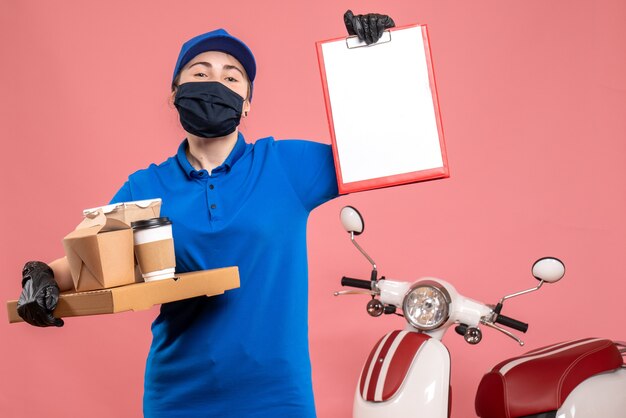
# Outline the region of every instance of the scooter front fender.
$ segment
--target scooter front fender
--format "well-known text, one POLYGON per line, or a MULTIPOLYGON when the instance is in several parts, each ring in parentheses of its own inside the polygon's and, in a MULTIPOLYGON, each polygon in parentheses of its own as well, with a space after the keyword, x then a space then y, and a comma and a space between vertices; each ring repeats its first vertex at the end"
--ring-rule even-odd
MULTIPOLYGON (((369 399, 381 399, 380 393, 387 377, 386 371, 394 361, 400 361, 401 351, 390 349, 385 355, 381 355, 380 349, 372 354, 371 361, 365 364, 361 374, 367 376, 370 366, 376 362, 383 364, 382 369, 376 381, 368 380, 368 386, 377 392, 376 398, 367 395, 367 386, 364 390, 365 394, 361 393, 361 383, 358 384, 355 394, 353 414, 353 418, 448 418, 449 412, 450 362, 450 357, 447 348, 437 339, 429 338, 423 342, 415 353, 408 369, 400 386, 391 397, 385 400, 365 400, 369 399)), ((395 338, 401 338, 410 331, 402 331, 395 338)), ((379 344, 373 351, 383 345, 379 344)))

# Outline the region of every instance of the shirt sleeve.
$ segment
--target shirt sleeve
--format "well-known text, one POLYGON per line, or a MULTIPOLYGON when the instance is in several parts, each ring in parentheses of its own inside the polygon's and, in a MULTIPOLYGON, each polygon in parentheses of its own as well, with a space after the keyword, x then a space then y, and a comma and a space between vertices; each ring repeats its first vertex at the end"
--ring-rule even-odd
POLYGON ((338 189, 334 161, 331 146, 311 141, 299 140, 281 140, 275 142, 279 160, 292 186, 306 209, 310 211, 325 202, 338 196, 338 189))
POLYGON ((124 184, 118 191, 114 196, 109 203, 109 204, 113 204, 123 202, 133 201, 132 194, 131 195, 130 184, 127 180, 124 184))

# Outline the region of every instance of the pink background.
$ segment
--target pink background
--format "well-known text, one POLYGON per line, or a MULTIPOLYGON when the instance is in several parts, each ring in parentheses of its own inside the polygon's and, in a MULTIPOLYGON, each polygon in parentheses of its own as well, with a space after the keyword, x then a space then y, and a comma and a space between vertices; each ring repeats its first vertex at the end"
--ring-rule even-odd
MULTIPOLYGON (((449 0, 288 2, 282 1, 110 1, 106 2, 2 0, 0 6, 1 77, 3 98, 0 102, 2 218, 0 300, 18 297, 21 266, 29 259, 50 260, 62 255, 61 238, 80 221, 82 209, 106 203, 131 172, 174 154, 182 136, 175 110, 167 105, 171 73, 181 43, 193 35, 222 26, 246 41, 255 53, 259 68, 250 118, 241 127, 249 140, 268 135, 330 142, 314 42, 343 35, 342 13, 351 6, 356 13, 379 12, 390 14, 398 24, 427 23, 429 27, 451 175, 448 179, 344 196, 319 208, 311 216, 309 226, 310 281, 310 336, 318 416, 349 417, 358 372, 373 343, 386 331, 404 326, 401 317, 371 318, 365 314, 366 297, 333 298, 341 275, 367 276, 369 266, 352 247, 338 220, 339 207, 351 203, 365 215, 367 229, 361 241, 387 277, 410 280, 426 275, 444 278, 470 297, 492 303, 504 294, 535 285, 528 271, 534 259, 544 255, 561 256, 569 269, 565 280, 538 293, 510 302, 506 312, 532 324, 525 338, 528 348, 586 336, 626 339, 623 308, 626 241, 626 138, 626 3, 619 0, 453 1, 449 0)), ((149 325, 158 310, 68 320, 63 329, 40 329, 0 320, 0 417, 136 417, 140 415, 144 364, 150 340, 149 325)), ((473 398, 480 376, 498 360, 524 352, 511 340, 487 329, 482 344, 471 347, 452 331, 444 338, 453 358, 453 417, 473 417, 473 398)), ((384 106, 385 92, 372 92, 372 106, 384 106)))

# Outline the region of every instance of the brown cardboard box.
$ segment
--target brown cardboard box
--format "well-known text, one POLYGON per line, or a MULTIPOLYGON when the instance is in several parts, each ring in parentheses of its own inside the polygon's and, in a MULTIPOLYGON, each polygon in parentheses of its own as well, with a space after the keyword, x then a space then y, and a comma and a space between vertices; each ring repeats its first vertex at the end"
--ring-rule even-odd
MULTIPOLYGON (((115 219, 123 222, 130 226, 132 222, 147 219, 159 217, 162 200, 159 198, 147 200, 124 202, 93 208, 83 210, 84 217, 92 216, 98 212, 103 212, 108 219, 115 219)), ((144 282, 143 277, 136 262, 134 274, 135 282, 144 282)))
POLYGON ((76 291, 86 291, 119 286, 135 282, 133 243, 133 232, 127 224, 119 220, 108 218, 101 212, 91 212, 75 229, 63 239, 63 243, 68 261, 74 285, 76 291))
MULTIPOLYGON (((143 283, 138 283, 107 289, 85 292, 66 292, 61 294, 57 307, 53 313, 55 317, 64 317, 81 316, 143 310, 155 305, 204 295, 211 296, 221 294, 228 290, 239 287, 239 276, 237 266, 218 269, 200 271, 180 274, 173 279, 167 279, 143 283)), ((17 314, 17 300, 7 301, 8 318, 10 323, 23 322, 22 318, 17 314)))
POLYGON ((146 219, 155 218, 160 216, 161 198, 154 199, 128 202, 124 202, 83 210, 83 215, 86 217, 93 213, 103 212, 107 218, 120 220, 130 226, 132 222, 146 219))

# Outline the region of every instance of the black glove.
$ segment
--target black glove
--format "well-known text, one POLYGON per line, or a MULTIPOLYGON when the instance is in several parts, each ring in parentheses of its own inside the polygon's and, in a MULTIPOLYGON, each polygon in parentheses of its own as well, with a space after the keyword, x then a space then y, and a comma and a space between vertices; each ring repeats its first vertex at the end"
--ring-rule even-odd
POLYGON ((385 30, 396 26, 394 22, 389 16, 374 13, 362 15, 353 15, 352 10, 347 10, 344 15, 344 22, 347 30, 350 35, 357 35, 360 40, 364 41, 369 45, 379 40, 385 30))
POLYGON ((51 268, 45 263, 37 261, 30 261, 25 264, 22 274, 22 291, 17 304, 17 312, 26 322, 32 325, 41 327, 52 326, 62 327, 64 323, 62 319, 53 317, 52 312, 56 307, 59 296, 59 288, 54 278, 54 274, 51 268))

